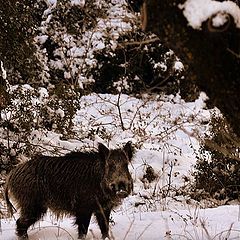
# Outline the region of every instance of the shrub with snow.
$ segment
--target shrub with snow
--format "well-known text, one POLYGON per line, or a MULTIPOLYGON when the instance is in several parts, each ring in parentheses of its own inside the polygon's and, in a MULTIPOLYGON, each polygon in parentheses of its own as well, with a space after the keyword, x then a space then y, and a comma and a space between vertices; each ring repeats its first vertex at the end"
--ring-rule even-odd
MULTIPOLYGON (((175 55, 161 44, 156 36, 143 34, 137 24, 138 19, 125 0, 117 1, 113 0, 77 1, 38 0, 34 2, 26 0, 21 2, 8 1, 1 5, 2 18, 5 24, 1 25, 3 33, 0 38, 0 51, 3 63, 7 73, 7 79, 11 85, 8 91, 2 90, 8 95, 6 103, 2 111, 0 120, 3 146, 7 146, 8 153, 3 155, 9 156, 12 148, 17 156, 20 153, 31 155, 35 147, 30 143, 33 132, 37 130, 54 132, 61 135, 62 139, 73 138, 75 134, 73 130, 74 126, 73 121, 76 111, 80 109, 81 96, 90 92, 135 93, 140 97, 140 93, 151 92, 161 92, 174 93, 178 92, 178 84, 181 77, 183 68, 175 55)), ((88 129, 90 137, 96 130, 88 129)))

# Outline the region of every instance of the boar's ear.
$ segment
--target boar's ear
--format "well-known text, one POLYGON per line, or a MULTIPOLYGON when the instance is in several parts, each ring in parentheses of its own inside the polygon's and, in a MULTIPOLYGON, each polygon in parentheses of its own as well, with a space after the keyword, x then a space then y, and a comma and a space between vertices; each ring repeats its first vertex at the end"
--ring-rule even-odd
POLYGON ((133 156, 133 149, 131 141, 130 141, 128 142, 127 142, 123 149, 124 149, 124 150, 128 157, 129 161, 131 161, 133 156))
POLYGON ((109 152, 109 150, 104 144, 100 143, 98 145, 98 149, 101 160, 106 161, 107 157, 108 158, 110 150, 109 152))

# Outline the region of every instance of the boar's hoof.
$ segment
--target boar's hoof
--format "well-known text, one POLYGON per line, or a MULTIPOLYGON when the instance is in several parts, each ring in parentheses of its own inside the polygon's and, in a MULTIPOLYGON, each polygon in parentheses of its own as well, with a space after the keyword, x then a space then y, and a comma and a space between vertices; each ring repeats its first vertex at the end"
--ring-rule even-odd
POLYGON ((20 236, 17 237, 17 240, 28 240, 29 239, 27 234, 20 236))

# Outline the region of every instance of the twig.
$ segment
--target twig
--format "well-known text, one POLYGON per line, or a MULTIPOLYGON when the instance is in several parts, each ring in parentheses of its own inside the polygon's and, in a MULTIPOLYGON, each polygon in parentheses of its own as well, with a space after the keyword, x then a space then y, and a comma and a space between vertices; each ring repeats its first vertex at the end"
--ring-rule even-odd
POLYGON ((139 46, 150 44, 148 43, 152 43, 160 40, 159 39, 158 37, 154 37, 154 38, 142 41, 138 41, 128 42, 125 43, 125 42, 119 44, 119 47, 123 47, 123 48, 127 46, 141 45, 139 46))
POLYGON ((228 48, 227 47, 227 51, 228 51, 232 54, 237 58, 240 59, 240 54, 235 53, 234 51, 228 48))
POLYGON ((136 240, 139 240, 146 231, 152 224, 153 223, 151 223, 147 225, 142 232, 138 237, 136 240))
MULTIPOLYGON (((40 229, 36 232, 31 235, 35 235, 38 234, 39 231, 42 230, 49 228, 58 228, 58 232, 59 230, 59 229, 63 231, 68 234, 68 235, 70 238, 70 239, 74 240, 74 237, 65 229, 59 226, 43 226, 45 227, 41 227, 41 229, 40 229)), ((34 231, 35 229, 34 228, 29 231, 34 231)))
POLYGON ((170 164, 169 162, 170 170, 170 171, 168 175, 168 185, 166 195, 165 197, 167 197, 170 191, 171 187, 172 180, 172 176, 173 168, 174 164, 171 162, 170 164))
POLYGON ((129 233, 133 225, 134 221, 135 220, 131 221, 131 223, 127 231, 124 236, 123 240, 126 240, 129 233))
POLYGON ((120 121, 122 130, 124 131, 125 129, 124 125, 121 111, 120 104, 121 93, 119 93, 118 96, 117 102, 116 106, 118 110, 119 116, 120 121))
POLYGON ((207 239, 211 240, 212 239, 210 235, 208 230, 207 229, 205 224, 203 220, 200 220, 200 223, 207 237, 207 239))
POLYGON ((207 139, 205 139, 205 145, 211 149, 219 152, 225 156, 225 157, 230 158, 235 160, 240 161, 240 157, 235 156, 232 154, 231 153, 228 149, 222 146, 220 146, 216 143, 211 140, 207 139))

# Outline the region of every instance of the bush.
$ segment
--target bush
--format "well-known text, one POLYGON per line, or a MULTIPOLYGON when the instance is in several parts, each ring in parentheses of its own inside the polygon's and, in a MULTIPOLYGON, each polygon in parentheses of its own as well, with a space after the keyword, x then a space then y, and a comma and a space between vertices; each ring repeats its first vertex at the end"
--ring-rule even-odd
POLYGON ((12 167, 18 163, 17 159, 19 155, 23 155, 26 157, 30 157, 38 151, 40 146, 34 146, 33 141, 37 136, 37 131, 45 132, 50 131, 61 134, 62 139, 68 139, 74 137, 73 124, 73 118, 80 105, 78 101, 81 97, 79 92, 74 89, 69 88, 69 86, 61 85, 53 89, 49 93, 46 89, 42 88, 37 89, 33 88, 28 85, 20 85, 9 88, 9 92, 10 103, 1 111, 0 126, 1 140, 0 173, 4 171, 8 172, 12 167))
POLYGON ((159 39, 150 33, 143 33, 138 25, 138 19, 129 7, 126 1, 105 0, 74 3, 68 0, 52 2, 24 0, 20 2, 12 0, 4 3, 0 6, 1 15, 4 23, 0 27, 2 34, 0 38, 0 60, 2 60, 7 71, 9 84, 29 84, 36 87, 48 87, 54 85, 71 85, 75 88, 81 88, 88 93, 93 91, 98 92, 107 92, 116 93, 121 87, 121 91, 126 93, 159 92, 176 93, 179 89, 179 80, 182 74, 182 69, 177 69, 173 66, 177 60, 176 56, 160 43, 159 39))
POLYGON ((4 62, 4 65, 8 73, 8 79, 11 84, 25 83, 29 83, 36 84, 40 80, 39 77, 42 69, 42 65, 38 59, 35 54, 36 50, 36 47, 34 43, 34 37, 36 34, 36 30, 39 26, 41 22, 41 17, 45 8, 46 8, 46 3, 42 0, 35 1, 31 0, 18 1, 14 0, 10 0, 8 1, 1 1, 0 8, 1 21, 0 28, 1 35, 0 36, 0 60, 4 62))
MULTIPOLYGON (((74 137, 73 124, 73 117, 80 106, 79 102, 82 95, 94 92, 107 93, 133 93, 139 95, 143 92, 159 92, 175 93, 179 90, 178 86, 182 73, 182 68, 176 68, 175 64, 178 60, 172 51, 161 45, 159 40, 155 35, 143 33, 137 25, 137 17, 130 9, 125 0, 118 1, 114 0, 72 1, 65 0, 61 1, 27 0, 19 1, 12 0, 3 2, 0 6, 1 19, 3 23, 0 27, 1 32, 0 41, 0 61, 2 61, 7 72, 7 78, 11 86, 8 90, 1 78, 0 95, 0 132, 2 137, 0 162, 2 163, 0 171, 7 171, 16 164, 19 154, 30 156, 36 151, 37 147, 32 145, 33 131, 40 131, 45 132, 50 131, 61 134, 62 139, 68 139, 74 137)), ((91 136, 94 129, 89 129, 89 136, 91 136)), ((103 127, 101 131, 103 135, 107 135, 103 127)))
POLYGON ((240 162, 239 153, 240 149, 239 140, 234 133, 224 118, 215 116, 211 121, 211 137, 206 138, 202 144, 202 145, 196 166, 196 170, 194 174, 195 181, 193 190, 194 192, 194 197, 199 200, 207 196, 208 197, 220 200, 230 200, 239 198, 240 186, 239 180, 240 178, 240 162))
POLYGON ((93 78, 96 79, 95 84, 92 89, 94 91, 103 93, 107 91, 113 93, 122 92, 127 94, 132 93, 139 96, 142 93, 159 93, 176 94, 179 90, 179 83, 183 73, 183 68, 177 69, 174 64, 179 61, 178 60, 174 53, 160 43, 160 40, 154 35, 147 35, 139 31, 139 30, 122 36, 119 40, 119 43, 113 55, 113 51, 105 52, 99 52, 96 56, 98 64, 97 68, 93 73, 93 78))

